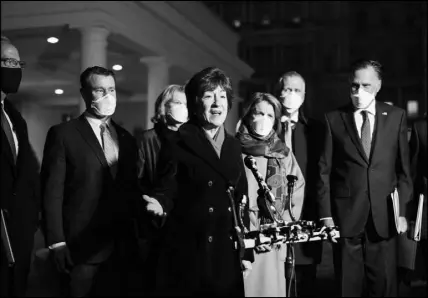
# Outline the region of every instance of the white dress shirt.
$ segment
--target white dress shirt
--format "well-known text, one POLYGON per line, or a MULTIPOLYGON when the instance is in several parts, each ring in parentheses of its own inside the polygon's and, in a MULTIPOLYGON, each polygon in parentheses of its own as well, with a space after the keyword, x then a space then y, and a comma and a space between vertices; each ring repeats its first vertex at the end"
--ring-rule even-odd
MULTIPOLYGON (((15 130, 13 124, 10 119, 9 116, 5 110, 4 113, 12 131, 12 134, 14 141, 16 152, 16 156, 18 156, 19 151, 19 147, 18 138, 15 130)), ((2 109, 4 109, 4 102, 2 102, 1 105, 2 105, 2 109)))
POLYGON ((376 100, 375 100, 365 109, 358 109, 354 111, 354 117, 359 137, 361 138, 361 131, 363 123, 363 117, 361 112, 365 110, 369 112, 367 113, 370 124, 370 129, 371 141, 373 138, 373 134, 375 121, 376 109, 376 100))

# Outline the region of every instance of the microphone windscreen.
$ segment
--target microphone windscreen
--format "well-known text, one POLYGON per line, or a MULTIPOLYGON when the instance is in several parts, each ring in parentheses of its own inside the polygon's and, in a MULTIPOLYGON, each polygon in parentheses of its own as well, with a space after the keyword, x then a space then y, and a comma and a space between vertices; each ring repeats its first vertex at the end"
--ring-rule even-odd
POLYGON ((244 164, 248 167, 246 168, 253 169, 255 168, 255 164, 256 164, 255 160, 251 155, 250 157, 249 155, 244 158, 244 164))

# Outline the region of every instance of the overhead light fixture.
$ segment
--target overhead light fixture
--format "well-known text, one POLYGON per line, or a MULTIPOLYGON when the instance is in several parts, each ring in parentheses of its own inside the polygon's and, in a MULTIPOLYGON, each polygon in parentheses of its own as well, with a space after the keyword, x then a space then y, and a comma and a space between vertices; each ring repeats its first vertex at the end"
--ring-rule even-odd
POLYGON ((61 89, 55 89, 55 94, 60 95, 64 93, 65 92, 61 89))
POLYGON ((58 42, 60 40, 58 38, 54 37, 49 37, 47 40, 49 43, 54 44, 58 42))
POLYGON ((122 65, 117 64, 112 67, 114 69, 112 70, 119 71, 123 69, 122 65))
POLYGON ((233 21, 233 25, 236 29, 237 28, 241 27, 241 21, 237 19, 233 21))

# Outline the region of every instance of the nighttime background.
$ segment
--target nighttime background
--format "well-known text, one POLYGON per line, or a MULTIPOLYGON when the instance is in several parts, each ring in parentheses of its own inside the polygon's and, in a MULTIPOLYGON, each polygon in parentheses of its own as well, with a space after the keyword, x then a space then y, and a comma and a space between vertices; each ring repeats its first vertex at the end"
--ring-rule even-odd
POLYGON ((426 2, 402 1, 205 1, 206 5, 217 14, 234 30, 240 34, 239 57, 250 65, 255 71, 250 80, 242 82, 242 97, 247 98, 255 91, 273 92, 274 86, 280 75, 286 71, 294 70, 302 74, 306 81, 307 99, 306 106, 308 113, 318 118, 325 112, 335 108, 347 101, 349 67, 352 62, 361 58, 377 60, 383 65, 385 74, 382 89, 378 96, 378 100, 390 102, 405 109, 409 101, 418 101, 418 111, 409 114, 410 121, 426 112, 426 42, 427 38, 426 23, 427 15, 426 2))
MULTIPOLYGON (((229 114, 226 126, 230 133, 234 130, 243 106, 253 92, 273 92, 280 75, 291 70, 299 72, 306 79, 306 97, 304 108, 309 116, 319 118, 326 112, 349 102, 348 76, 350 63, 361 58, 378 60, 384 67, 383 87, 376 98, 407 110, 409 124, 423 116, 427 109, 427 1, 1 1, 1 30, 18 48, 22 60, 27 62, 19 92, 11 98, 28 123, 29 138, 39 160, 43 158, 43 148, 48 128, 77 116, 82 112, 82 101, 79 94, 79 74, 88 67, 95 64, 114 69, 116 74, 118 103, 114 119, 137 137, 142 130, 150 128, 156 97, 167 84, 184 84, 194 73, 208 66, 219 66, 233 79, 237 103, 229 114), (52 36, 60 40, 53 44, 46 40, 52 36)), ((58 296, 58 281, 54 268, 48 267, 35 258, 30 275, 29 296, 58 296)), ((334 295, 333 273, 330 244, 324 243, 323 262, 318 268, 317 292, 320 297, 334 295)), ((400 287, 401 296, 426 296, 426 273, 418 267, 411 287, 400 287)), ((43 235, 37 231, 34 252, 44 246, 43 235)), ((135 283, 139 283, 138 276, 134 276, 135 283)))

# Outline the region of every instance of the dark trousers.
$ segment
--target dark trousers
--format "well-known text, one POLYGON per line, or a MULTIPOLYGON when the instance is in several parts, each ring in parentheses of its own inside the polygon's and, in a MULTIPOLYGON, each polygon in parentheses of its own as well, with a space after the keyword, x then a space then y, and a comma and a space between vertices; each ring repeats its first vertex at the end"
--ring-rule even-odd
POLYGON ((28 277, 30 270, 31 255, 31 251, 29 248, 27 253, 15 256, 15 264, 13 268, 9 268, 7 260, 4 253, 2 248, 0 255, 0 297, 24 297, 26 294, 28 277))
POLYGON ((378 236, 375 230, 371 216, 369 216, 365 229, 355 236, 351 238, 341 238, 339 243, 333 246, 333 253, 335 272, 339 295, 343 297, 359 297, 363 296, 378 297, 396 297, 398 293, 397 285, 396 252, 395 238, 385 239, 378 236))
POLYGON ((66 297, 115 297, 132 295, 134 283, 135 283, 135 276, 132 274, 134 269, 131 263, 136 261, 134 251, 128 246, 124 252, 125 247, 119 249, 116 244, 115 249, 106 261, 96 264, 79 264, 75 265, 69 274, 64 274, 61 281, 62 285, 62 295, 66 297))
POLYGON ((305 265, 295 265, 296 279, 296 292, 297 290, 296 297, 310 297, 317 296, 316 285, 316 276, 317 264, 309 264, 305 265))

